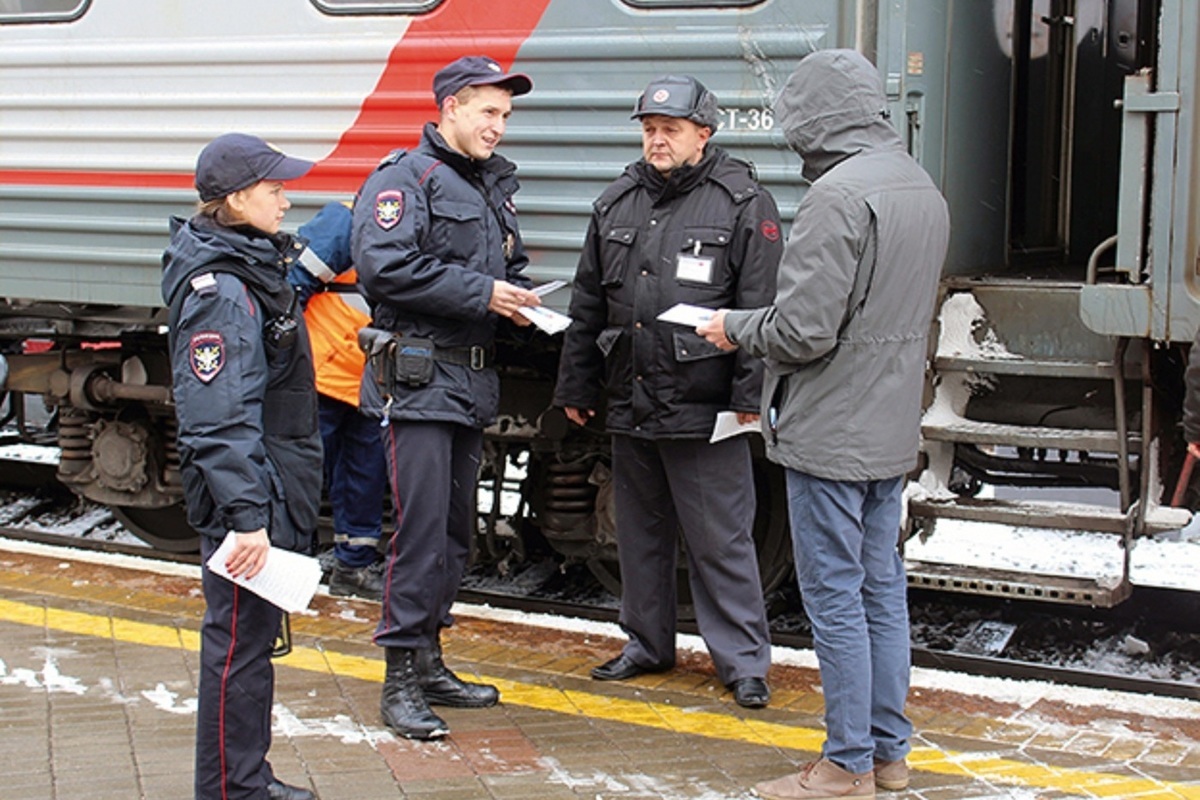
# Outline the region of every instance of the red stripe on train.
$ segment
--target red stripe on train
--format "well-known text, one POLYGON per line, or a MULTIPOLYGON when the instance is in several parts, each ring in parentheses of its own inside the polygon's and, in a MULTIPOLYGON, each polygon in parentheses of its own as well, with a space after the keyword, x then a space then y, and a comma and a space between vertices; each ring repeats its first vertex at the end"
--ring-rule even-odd
MULTIPOLYGON (((432 79, 437 70, 458 56, 481 54, 492 56, 507 70, 541 18, 551 0, 449 0, 430 13, 414 21, 394 47, 376 88, 364 100, 356 120, 342 135, 332 152, 305 178, 289 183, 289 189, 319 191, 354 192, 377 162, 392 149, 415 147, 425 122, 436 119, 437 110, 432 94, 432 79), (482 21, 490 27, 482 31, 472 31, 482 21)), ((0 185, 61 185, 94 187, 193 188, 191 173, 91 172, 39 170, 0 170, 0 185)))

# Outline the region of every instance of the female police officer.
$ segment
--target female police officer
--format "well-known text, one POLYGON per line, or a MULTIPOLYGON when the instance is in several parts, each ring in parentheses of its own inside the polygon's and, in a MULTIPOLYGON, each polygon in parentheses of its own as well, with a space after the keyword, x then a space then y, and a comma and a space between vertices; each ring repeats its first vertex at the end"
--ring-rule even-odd
MULTIPOLYGON (((316 416, 317 403, 309 341, 284 274, 304 245, 279 230, 288 207, 282 182, 305 175, 313 163, 286 156, 257 137, 234 133, 215 138, 199 155, 194 181, 202 204, 191 220, 172 219, 172 240, 164 255, 163 296, 170 307, 170 340, 182 476, 189 523, 201 533, 203 563, 229 534, 236 538, 226 565, 232 575, 252 577, 263 568, 271 545, 307 552, 315 529, 320 492, 322 456, 316 416)), ((207 607, 202 626, 195 773, 196 800, 235 798, 305 800, 315 797, 310 791, 278 782, 265 758, 270 747, 273 676, 270 654, 283 617, 278 607, 204 568, 202 581, 207 607)))

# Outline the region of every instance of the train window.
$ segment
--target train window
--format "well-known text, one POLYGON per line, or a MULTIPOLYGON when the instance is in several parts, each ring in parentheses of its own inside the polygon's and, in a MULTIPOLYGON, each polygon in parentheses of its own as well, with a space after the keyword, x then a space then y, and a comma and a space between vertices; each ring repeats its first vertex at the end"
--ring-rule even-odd
POLYGON ((82 15, 91 0, 0 0, 0 24, 68 21, 76 19, 82 15))
POLYGON ((318 9, 325 13, 334 15, 371 14, 417 14, 429 11, 441 4, 444 0, 310 0, 318 9))
POLYGON ((664 8, 710 8, 743 7, 757 5, 765 0, 621 0, 627 5, 637 8, 647 9, 664 8))

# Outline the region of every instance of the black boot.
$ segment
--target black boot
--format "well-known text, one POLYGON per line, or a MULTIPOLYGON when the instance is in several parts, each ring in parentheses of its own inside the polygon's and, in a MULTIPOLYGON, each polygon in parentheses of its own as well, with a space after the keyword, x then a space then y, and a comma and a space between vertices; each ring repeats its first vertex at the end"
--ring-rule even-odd
POLYGON ((460 708, 480 708, 494 706, 499 701, 499 693, 496 687, 486 684, 465 682, 453 673, 443 662, 440 644, 430 648, 417 650, 416 663, 420 687, 427 702, 432 705, 441 705, 460 708))
POLYGON ((412 649, 385 647, 387 668, 381 699, 381 712, 384 724, 406 738, 423 740, 443 737, 449 732, 447 724, 431 710, 419 683, 416 667, 417 651, 412 649))

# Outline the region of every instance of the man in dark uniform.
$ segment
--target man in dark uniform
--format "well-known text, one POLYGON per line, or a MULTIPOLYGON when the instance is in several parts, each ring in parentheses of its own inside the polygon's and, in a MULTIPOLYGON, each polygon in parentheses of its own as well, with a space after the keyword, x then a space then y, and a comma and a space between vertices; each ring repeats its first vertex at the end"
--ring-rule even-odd
POLYGON ((353 214, 352 254, 362 288, 373 306, 374 339, 361 389, 362 412, 381 419, 398 525, 387 549, 382 616, 373 640, 386 650, 387 668, 380 706, 384 722, 403 736, 425 740, 446 735, 447 724, 430 709, 430 704, 483 708, 499 701, 495 687, 461 681, 442 661, 439 632, 453 622, 450 613, 469 555, 483 428, 492 423, 498 412, 499 378, 490 366, 496 326, 502 317, 527 326, 517 309, 540 304, 521 273, 528 261, 521 241, 512 197, 518 188, 514 164, 493 152, 505 131, 514 96, 530 92, 533 82, 521 73, 508 74, 491 58, 469 55, 440 69, 432 83, 440 121, 427 124, 417 149, 391 153, 361 187, 353 214))
POLYGON ((591 671, 596 680, 620 680, 670 668, 675 664, 677 529, 682 528, 698 625, 720 677, 743 707, 768 705, 769 638, 752 533, 755 499, 749 445, 744 436, 708 443, 718 412, 732 409, 743 423, 758 419, 762 367, 751 358, 722 352, 687 327, 657 320, 658 315, 680 302, 710 308, 758 306, 774 297, 776 267, 782 250, 779 215, 772 197, 755 180, 752 168, 708 142, 717 127, 717 98, 693 77, 664 76, 651 82, 637 102, 632 118, 641 120, 644 152, 597 200, 575 278, 568 329, 561 355, 555 401, 576 424, 585 424, 600 405, 602 389, 607 391, 606 427, 612 433, 618 553, 622 579, 621 623, 631 638, 620 655, 591 671))
POLYGON ((200 153, 194 178, 202 204, 191 220, 172 219, 172 241, 163 256, 162 296, 170 308, 170 342, 181 471, 189 523, 201 534, 202 580, 207 607, 202 625, 196 738, 195 799, 312 800, 312 792, 277 781, 266 758, 270 746, 274 675, 270 656, 284 613, 266 600, 209 570, 206 562, 227 536, 234 540, 225 565, 233 576, 253 577, 264 567, 271 546, 307 553, 316 527, 321 485, 322 450, 317 427, 317 401, 309 341, 301 318, 295 315, 295 295, 284 275, 303 249, 303 242, 279 231, 289 205, 282 182, 304 175, 313 163, 288 157, 256 137, 234 133, 218 137, 200 153))

